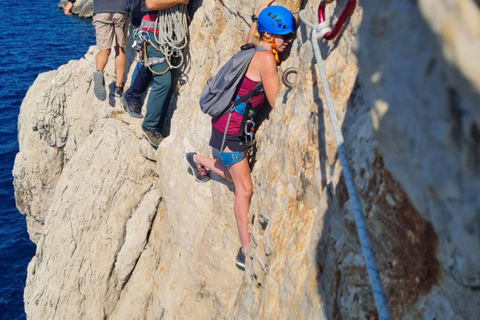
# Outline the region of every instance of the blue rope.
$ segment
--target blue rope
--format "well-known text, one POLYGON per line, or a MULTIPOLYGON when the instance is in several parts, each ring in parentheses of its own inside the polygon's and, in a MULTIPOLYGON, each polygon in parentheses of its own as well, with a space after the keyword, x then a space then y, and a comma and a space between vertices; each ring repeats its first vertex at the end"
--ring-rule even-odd
POLYGON ((320 75, 327 106, 333 129, 338 150, 338 154, 341 164, 355 219, 356 225, 365 262, 378 314, 381 320, 390 320, 391 316, 379 273, 367 228, 365 218, 363 214, 360 202, 353 179, 345 149, 344 139, 340 129, 338 123, 331 94, 325 72, 318 43, 322 38, 316 29, 316 27, 305 19, 302 10, 299 15, 303 23, 312 28, 311 41, 313 45, 316 60, 320 75))

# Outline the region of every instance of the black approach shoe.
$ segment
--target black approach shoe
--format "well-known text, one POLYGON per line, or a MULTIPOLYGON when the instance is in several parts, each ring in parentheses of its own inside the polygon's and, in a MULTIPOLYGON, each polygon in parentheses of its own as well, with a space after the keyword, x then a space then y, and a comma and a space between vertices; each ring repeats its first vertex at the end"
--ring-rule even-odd
POLYGON ((184 159, 186 163, 191 169, 195 178, 195 182, 196 181, 200 183, 204 183, 210 180, 210 178, 207 173, 207 175, 202 175, 199 171, 200 166, 195 162, 194 157, 195 153, 186 153, 184 157, 184 159))
POLYGON ((135 100, 131 101, 128 101, 125 97, 124 95, 120 100, 121 103, 125 111, 131 116, 135 118, 143 118, 143 116, 141 113, 141 106, 139 102, 135 100))
POLYGON ((115 84, 114 89, 114 95, 115 97, 119 97, 119 98, 123 96, 123 86, 121 87, 117 87, 115 84))
POLYGON ((157 148, 162 141, 163 141, 164 137, 161 133, 156 130, 146 130, 142 125, 142 130, 144 135, 148 141, 153 147, 157 148))
POLYGON ((93 75, 94 85, 94 93, 98 100, 103 101, 105 101, 107 97, 103 72, 99 71, 95 71, 93 75))
POLYGON ((237 268, 243 271, 245 271, 245 254, 243 252, 241 247, 240 247, 236 257, 236 264, 237 268))

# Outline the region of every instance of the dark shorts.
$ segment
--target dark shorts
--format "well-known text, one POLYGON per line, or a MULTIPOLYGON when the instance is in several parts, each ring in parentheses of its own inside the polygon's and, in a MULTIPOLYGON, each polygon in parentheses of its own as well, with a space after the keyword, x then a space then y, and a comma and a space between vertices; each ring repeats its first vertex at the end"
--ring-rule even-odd
MULTIPOLYGON (((243 143, 241 141, 239 136, 237 135, 227 135, 225 142, 224 148, 228 146, 228 148, 232 151, 239 151, 241 152, 246 150, 247 149, 243 143)), ((209 144, 212 147, 221 151, 221 147, 224 134, 213 127, 212 128, 212 133, 209 144)))

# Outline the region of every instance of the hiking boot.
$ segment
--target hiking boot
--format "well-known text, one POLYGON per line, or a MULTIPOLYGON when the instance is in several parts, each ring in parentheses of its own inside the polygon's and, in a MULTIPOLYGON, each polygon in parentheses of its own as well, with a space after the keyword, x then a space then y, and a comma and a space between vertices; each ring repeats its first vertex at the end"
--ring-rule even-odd
POLYGON ((237 268, 243 271, 245 271, 245 254, 243 252, 241 247, 240 247, 236 257, 236 264, 237 268))
POLYGON ((124 97, 126 96, 122 96, 120 100, 121 103, 125 111, 131 116, 135 118, 143 118, 143 116, 141 113, 141 107, 140 103, 136 100, 129 101, 124 97))
POLYGON ((123 96, 123 86, 121 87, 117 87, 115 84, 114 91, 114 95, 115 97, 119 97, 119 98, 123 96))
POLYGON ((95 71, 93 75, 94 85, 94 93, 98 100, 103 101, 105 101, 107 97, 103 72, 99 71, 95 71))
POLYGON ((195 178, 195 182, 196 181, 200 183, 204 183, 210 180, 210 177, 207 175, 202 175, 199 171, 200 166, 195 162, 194 157, 196 153, 186 153, 184 157, 184 159, 186 163, 191 169, 195 178))
POLYGON ((153 147, 157 148, 162 141, 163 141, 164 137, 161 133, 156 130, 149 130, 145 129, 143 126, 141 127, 144 135, 148 141, 153 147))

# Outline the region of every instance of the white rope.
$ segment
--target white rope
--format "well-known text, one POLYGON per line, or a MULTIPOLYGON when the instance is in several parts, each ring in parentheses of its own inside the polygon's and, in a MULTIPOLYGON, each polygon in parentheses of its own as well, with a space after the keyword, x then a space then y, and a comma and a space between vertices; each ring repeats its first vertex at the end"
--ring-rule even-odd
POLYGON ((372 291, 378 314, 380 320, 390 320, 391 317, 375 258, 361 206, 350 168, 348 159, 346 153, 343 136, 339 127, 330 90, 322 60, 318 42, 323 38, 315 26, 305 19, 302 12, 300 12, 300 17, 303 23, 312 28, 311 40, 314 50, 316 60, 320 75, 326 102, 338 150, 338 155, 342 166, 344 178, 346 183, 355 220, 361 247, 365 261, 372 291))
POLYGON ((184 60, 183 51, 187 43, 188 37, 188 20, 187 5, 183 4, 179 4, 163 10, 159 10, 155 25, 154 31, 155 39, 159 46, 159 48, 166 58, 169 65, 172 69, 180 67, 183 63, 184 60), (171 65, 171 57, 180 57, 180 62, 176 65, 171 65))

